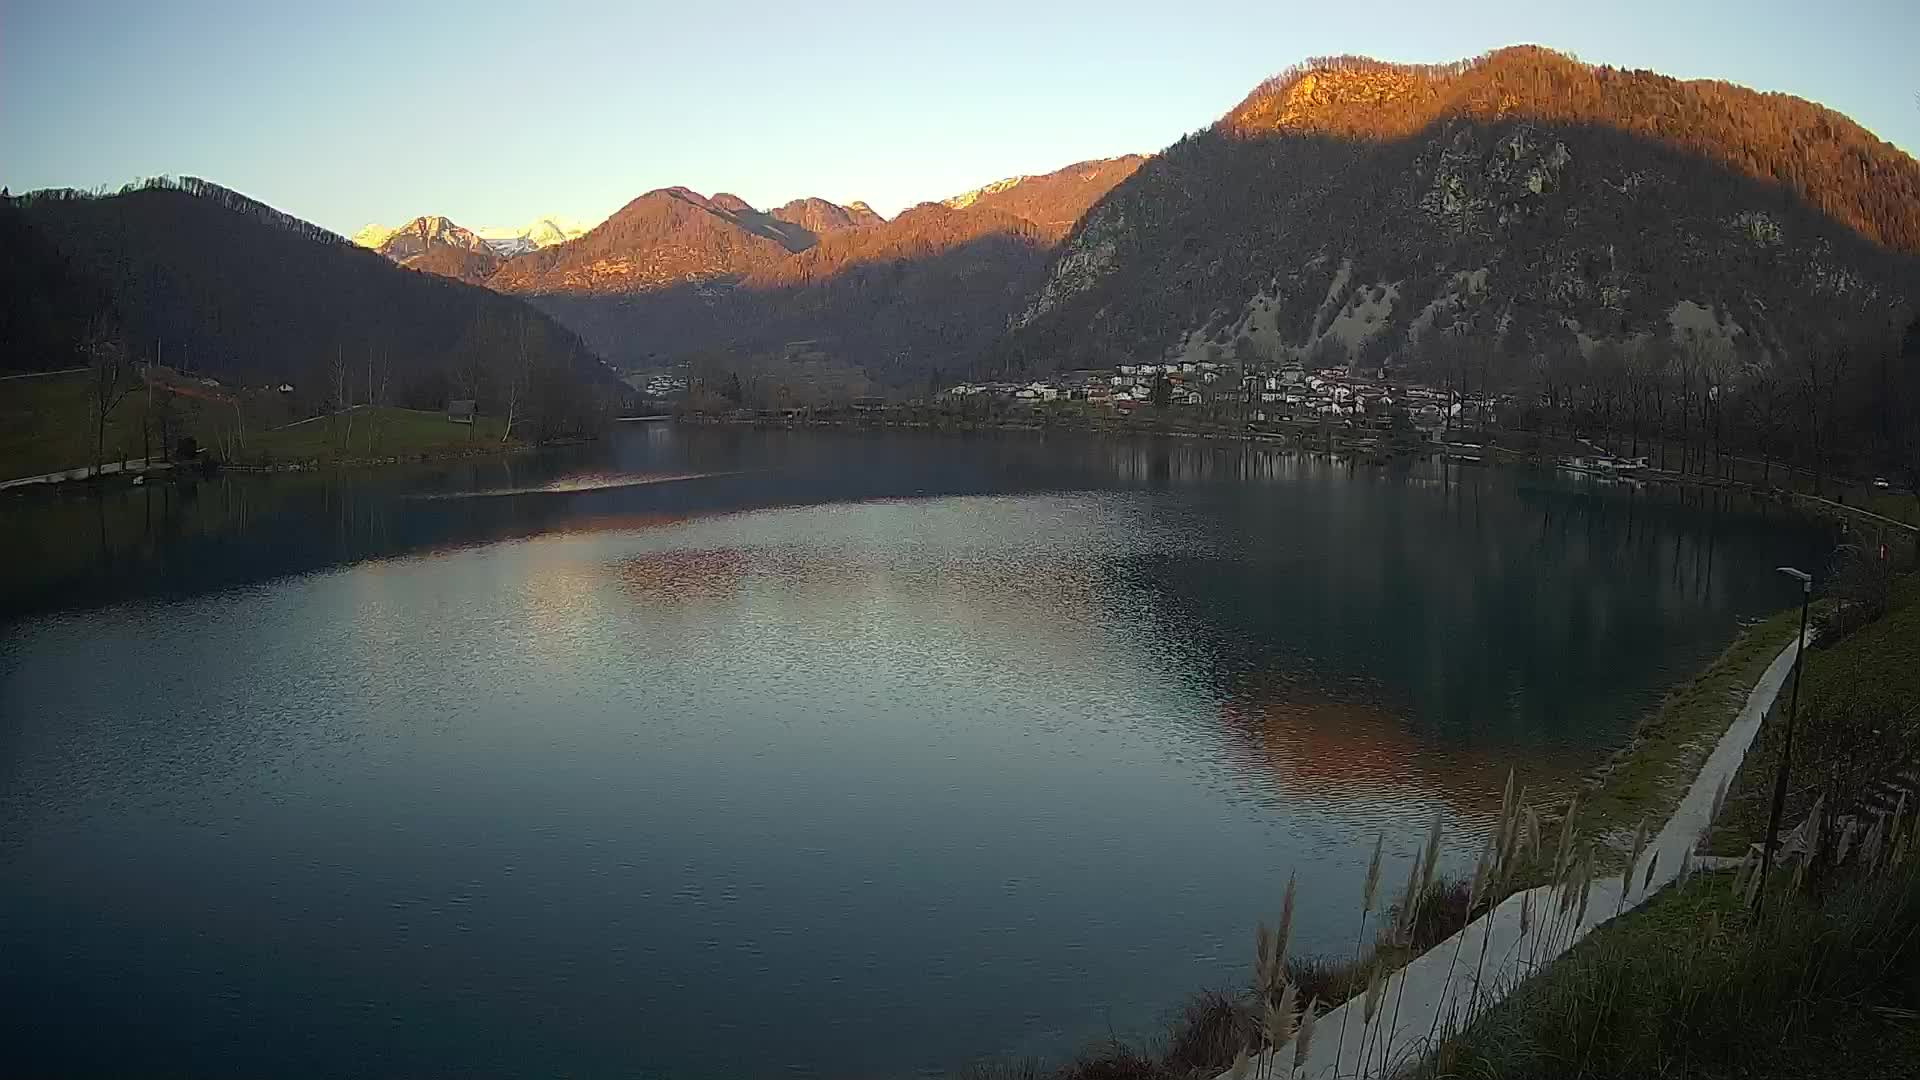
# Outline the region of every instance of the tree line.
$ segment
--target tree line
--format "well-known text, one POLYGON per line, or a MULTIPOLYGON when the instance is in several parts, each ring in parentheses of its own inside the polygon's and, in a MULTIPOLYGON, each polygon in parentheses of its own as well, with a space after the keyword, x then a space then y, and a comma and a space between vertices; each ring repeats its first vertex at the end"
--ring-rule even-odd
POLYGON ((451 397, 475 398, 487 413, 511 417, 515 437, 554 437, 587 429, 620 393, 612 374, 572 331, 514 297, 399 267, 328 232, 235 192, 194 178, 159 178, 110 193, 55 191, 8 199, 0 209, 0 236, 14 241, 0 257, 5 281, 22 285, 0 297, 0 328, 11 330, 4 366, 25 371, 77 367, 121 372, 103 385, 124 386, 134 358, 153 357, 173 369, 253 388, 289 386, 297 409, 311 416, 367 403, 439 410, 451 397))
POLYGON ((1316 131, 1368 138, 1406 137, 1450 115, 1492 120, 1521 117, 1556 124, 1595 124, 1657 140, 1786 189, 1875 241, 1898 250, 1920 253, 1920 163, 1838 112, 1787 94, 1763 93, 1719 80, 1681 80, 1648 71, 1589 65, 1550 49, 1519 45, 1447 65, 1401 65, 1348 56, 1309 61, 1263 82, 1224 119, 1223 128, 1245 134, 1270 133, 1284 117, 1294 131, 1316 131), (1305 78, 1354 73, 1377 75, 1384 86, 1351 92, 1302 88, 1305 78), (1310 102, 1294 102, 1296 90, 1310 102))
MULTIPOLYGON (((1700 335, 1595 344, 1590 350, 1540 358, 1515 381, 1517 404, 1508 419, 1515 426, 1549 433, 1604 438, 1615 453, 1647 457, 1654 466, 1690 474, 1791 487, 1794 473, 1805 476, 1815 494, 1827 494, 1844 478, 1883 475, 1920 489, 1920 318, 1900 327, 1871 328, 1760 362, 1743 361, 1724 340, 1700 335)), ((1473 392, 1475 380, 1462 351, 1442 368, 1444 381, 1473 392)))

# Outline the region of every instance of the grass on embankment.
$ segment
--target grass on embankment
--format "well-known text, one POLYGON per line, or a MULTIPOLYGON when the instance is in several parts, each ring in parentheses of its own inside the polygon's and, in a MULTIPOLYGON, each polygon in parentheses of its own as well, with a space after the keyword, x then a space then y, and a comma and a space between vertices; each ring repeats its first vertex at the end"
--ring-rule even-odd
MULTIPOLYGON (((86 372, 77 372, 0 380, 0 481, 92 465, 95 433, 91 418, 86 372)), ((105 442, 105 461, 141 456, 144 400, 135 394, 110 413, 105 442)))
POLYGON ((1902 493, 1872 489, 1854 489, 1854 493, 1847 496, 1846 501, 1851 505, 1861 505, 1870 512, 1912 525, 1920 525, 1920 493, 1902 493))
POLYGON ((1581 794, 1576 826, 1584 836, 1625 838, 1642 822, 1655 832, 1676 808, 1706 759, 1772 662, 1792 640, 1799 626, 1799 612, 1794 608, 1745 626, 1733 642, 1699 674, 1670 691, 1659 705, 1637 725, 1628 743, 1597 773, 1592 787, 1581 794))
POLYGON ((1527 982, 1409 1075, 1514 1080, 1554 1080, 1569 1077, 1827 1078, 1911 1077, 1920 1055, 1920 935, 1920 865, 1911 860, 1888 879, 1852 881, 1838 885, 1819 903, 1792 892, 1783 873, 1770 894, 1768 918, 1756 926, 1749 922, 1730 873, 1700 875, 1667 890, 1644 907, 1599 928, 1541 975, 1527 982))
POLYGON ((234 455, 238 463, 294 463, 372 460, 495 450, 502 448, 503 419, 482 416, 472 425, 450 423, 441 412, 382 407, 362 407, 345 414, 312 420, 288 428, 246 435, 243 447, 234 455))
MULTIPOLYGON (((1641 909, 1610 922, 1420 1065, 1413 1075, 1523 1080, 1576 1075, 1595 1078, 1652 1076, 1865 1078, 1920 1077, 1920 854, 1909 836, 1885 847, 1870 837, 1853 845, 1853 860, 1828 869, 1781 863, 1768 885, 1768 913, 1757 924, 1747 915, 1747 892, 1736 896, 1734 873, 1705 876, 1672 888, 1641 909)), ((1896 580, 1887 614, 1826 647, 1808 651, 1785 828, 1805 820, 1823 783, 1854 792, 1911 764, 1920 729, 1920 576, 1896 580)), ((1711 846, 1724 853, 1743 854, 1765 834, 1791 683, 1783 691, 1727 795, 1711 846)))
MULTIPOLYGON (((1810 813, 1820 779, 1860 749, 1855 739, 1830 737, 1823 724, 1823 705, 1869 692, 1892 710, 1920 703, 1920 574, 1895 578, 1888 613, 1832 645, 1808 650, 1795 739, 1792 775, 1782 822, 1789 829, 1810 813)), ((1772 792, 1784 745, 1785 717, 1794 689, 1791 675, 1731 785, 1708 848, 1712 853, 1739 856, 1763 838, 1771 808, 1772 792)), ((1897 768, 1902 762, 1886 762, 1888 768, 1897 768)))

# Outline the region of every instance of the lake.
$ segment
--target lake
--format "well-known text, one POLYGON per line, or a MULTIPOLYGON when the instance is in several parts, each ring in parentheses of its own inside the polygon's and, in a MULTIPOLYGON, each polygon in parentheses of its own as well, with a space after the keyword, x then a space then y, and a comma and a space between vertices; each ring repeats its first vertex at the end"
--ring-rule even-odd
POLYGON ((335 475, 244 476, 0 501, 0 1051, 13 1074, 835 1076, 935 1075, 979 1059, 1064 1055, 1107 1034, 1147 1031, 1190 990, 1245 983, 1255 921, 1273 917, 1290 871, 1300 883, 1295 949, 1344 953, 1353 941, 1360 877, 1380 832, 1400 872, 1436 812, 1449 821, 1448 865, 1468 865, 1510 767, 1534 793, 1567 792, 1668 688, 1723 649, 1740 622, 1798 600, 1773 566, 1822 560, 1826 529, 1734 495, 1632 489, 1549 472, 1418 463, 1373 467, 1231 443, 1044 435, 773 431, 644 423, 592 446, 495 461, 335 475))

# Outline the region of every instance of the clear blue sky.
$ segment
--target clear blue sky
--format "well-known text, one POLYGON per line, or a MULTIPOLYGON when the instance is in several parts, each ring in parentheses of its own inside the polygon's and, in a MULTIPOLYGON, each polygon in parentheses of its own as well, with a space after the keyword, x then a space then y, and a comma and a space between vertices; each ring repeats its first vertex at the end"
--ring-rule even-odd
POLYGON ((764 208, 800 195, 866 200, 885 213, 1006 176, 1129 151, 1153 151, 1218 117, 1266 75, 1309 56, 1351 52, 1404 61, 1449 61, 1511 43, 1538 42, 1597 62, 1728 80, 1814 99, 1843 112, 1910 152, 1920 149, 1920 0, 1672 0, 1293 3, 1258 0, 876 2, 586 3, 421 2, 247 3, 198 0, 0 0, 0 182, 16 189, 114 184, 157 173, 201 175, 341 232, 435 212, 471 226, 516 224, 542 213, 598 219, 647 189, 681 183, 703 192, 731 191, 764 208))

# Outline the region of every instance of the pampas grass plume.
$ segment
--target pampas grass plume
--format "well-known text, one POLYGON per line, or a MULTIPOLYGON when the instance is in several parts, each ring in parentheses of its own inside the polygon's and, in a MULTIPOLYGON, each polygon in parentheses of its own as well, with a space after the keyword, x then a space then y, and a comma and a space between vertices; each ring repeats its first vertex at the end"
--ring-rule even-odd
POLYGON ((1380 877, 1383 849, 1384 833, 1377 835, 1376 842, 1369 864, 1363 892, 1363 916, 1371 912, 1376 896, 1380 877))

